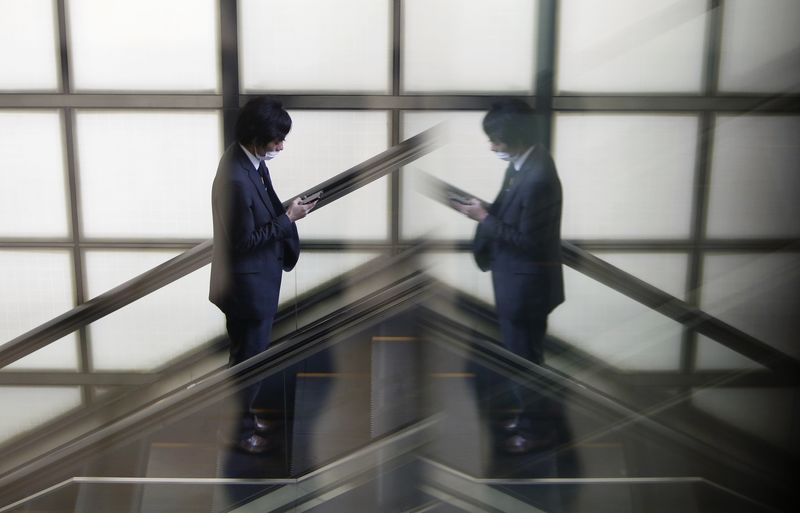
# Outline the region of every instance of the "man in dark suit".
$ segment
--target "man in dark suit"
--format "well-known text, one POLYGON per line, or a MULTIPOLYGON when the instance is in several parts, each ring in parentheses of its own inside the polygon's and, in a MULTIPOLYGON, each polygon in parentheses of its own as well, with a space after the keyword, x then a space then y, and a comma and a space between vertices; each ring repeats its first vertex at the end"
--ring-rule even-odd
MULTIPOLYGON (((491 271, 497 312, 503 345, 514 353, 541 365, 544 359, 543 344, 549 313, 564 300, 560 242, 560 224, 562 208, 562 190, 555 166, 546 148, 538 143, 533 109, 521 100, 507 99, 494 104, 484 118, 482 126, 490 141, 490 149, 500 158, 509 162, 502 188, 493 204, 485 205, 473 198, 465 204, 454 203, 454 207, 478 223, 473 249, 477 265, 484 271, 491 271)), ((541 409, 543 401, 528 394, 512 383, 507 383, 507 387, 514 398, 519 414, 502 422, 502 429, 510 436, 502 442, 508 452, 526 452, 542 441, 534 439, 536 410, 541 409)))
MULTIPOLYGON (((265 162, 275 157, 283 150, 285 138, 291 128, 291 118, 278 102, 261 96, 250 101, 240 110, 236 124, 236 142, 228 147, 220 160, 212 191, 212 206, 214 243, 209 299, 224 312, 230 344, 229 366, 233 366, 265 350, 269 345, 273 318, 276 313, 282 273, 293 269, 299 257, 299 240, 295 222, 306 216, 316 203, 303 204, 297 197, 288 209, 284 209, 273 188, 265 162)), ((273 444, 265 434, 269 429, 268 422, 252 414, 261 383, 256 383, 242 390, 238 396, 241 421, 235 430, 233 442, 238 448, 249 453, 260 453, 270 449, 273 444)))

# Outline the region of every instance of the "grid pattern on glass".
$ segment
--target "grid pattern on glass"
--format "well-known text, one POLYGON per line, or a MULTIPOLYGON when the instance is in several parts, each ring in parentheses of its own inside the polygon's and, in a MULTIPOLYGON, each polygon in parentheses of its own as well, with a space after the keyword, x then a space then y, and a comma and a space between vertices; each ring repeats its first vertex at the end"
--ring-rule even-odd
POLYGON ((538 8, 539 2, 535 0, 495 0, 490 5, 478 0, 404 0, 403 5, 402 62, 402 91, 409 93, 436 92, 477 93, 500 92, 504 94, 528 94, 534 91, 536 61, 535 46, 538 8))
POLYGON ((164 91, 215 92, 219 89, 218 26, 218 3, 213 0, 139 0, 132 2, 97 0, 68 0, 66 4, 73 89, 79 92, 102 91, 164 91))
POLYGON ((390 92, 390 14, 393 3, 389 0, 339 0, 332 2, 313 0, 293 0, 289 2, 276 0, 239 0, 239 34, 241 87, 243 91, 297 92, 349 92, 382 94, 390 92))
POLYGON ((0 411, 7 412, 13 412, 13 416, 5 414, 0 417, 0 444, 21 433, 45 424, 49 421, 81 405, 81 393, 79 387, 0 387, 0 411))
POLYGON ((705 256, 703 265, 704 271, 700 305, 701 309, 764 342, 796 358, 800 357, 800 348, 795 337, 800 330, 800 317, 796 316, 800 308, 800 260, 798 253, 782 253, 716 254, 712 253, 705 256))
POLYGON ((556 117, 554 158, 558 168, 564 192, 562 235, 566 238, 650 238, 689 237, 693 193, 693 182, 698 126, 697 117, 692 115, 600 114, 561 114, 556 117))
POLYGON ((457 212, 424 195, 420 171, 432 175, 477 196, 486 201, 492 201, 499 190, 503 179, 506 164, 493 156, 489 149, 489 143, 481 128, 484 112, 458 112, 454 111, 416 112, 409 111, 402 114, 402 134, 405 139, 441 123, 446 123, 448 134, 447 145, 416 160, 403 168, 401 177, 402 187, 402 214, 401 233, 403 238, 409 239, 424 236, 448 239, 469 239, 474 235, 475 223, 457 212))
MULTIPOLYGON (((67 250, 17 250, 10 249, 0 251, 0 282, 2 286, 0 297, 0 343, 4 343, 69 310, 74 307, 74 289, 71 253, 67 250)), ((12 364, 14 369, 48 369, 77 370, 78 360, 74 334, 70 334, 58 341, 12 364)))
POLYGON ((707 388, 695 390, 692 397, 692 405, 702 411, 757 438, 764 440, 778 447, 789 447, 795 422, 792 414, 795 410, 793 404, 796 400, 796 389, 753 388, 707 388))
POLYGON ((564 0, 560 3, 557 78, 558 89, 562 92, 626 93, 698 93, 701 89, 707 1, 699 0, 615 0, 600 2, 589 0, 564 0))
POLYGON ((679 369, 682 329, 681 325, 610 288, 569 268, 565 268, 565 293, 567 300, 549 316, 548 330, 550 334, 620 370, 629 371, 674 371, 679 369))
POLYGON ((718 116, 715 127, 709 198, 707 232, 708 237, 800 237, 800 204, 797 200, 800 184, 800 116, 718 116))
POLYGON ((0 91, 24 91, 53 92, 59 89, 59 66, 57 61, 55 0, 0 0, 0 69, 5 70, 0 76, 0 91))
MULTIPOLYGON (((91 347, 91 360, 93 369, 107 371, 119 370, 150 371, 158 369, 176 358, 190 353, 225 332, 222 313, 208 301, 209 271, 211 267, 206 266, 88 325, 91 347)), ((163 251, 93 250, 85 253, 87 291, 91 298, 175 256, 179 252, 163 251)))
POLYGON ((292 272, 283 274, 278 305, 285 306, 292 303, 296 298, 323 283, 339 276, 379 256, 379 253, 371 252, 345 252, 341 251, 334 253, 303 251, 296 267, 292 272))
POLYGON ((211 236, 211 186, 221 152, 221 115, 214 111, 172 112, 160 111, 77 111, 76 116, 76 132, 83 234, 87 237, 132 238, 187 238, 211 236))
POLYGON ((723 27, 720 56, 719 87, 721 91, 754 93, 763 92, 800 93, 800 32, 797 27, 800 16, 800 4, 795 0, 771 0, 764 2, 749 0, 725 0, 723 11, 723 27))
POLYGON ((68 237, 70 231, 67 212, 67 191, 61 115, 58 111, 50 110, 36 111, 0 110, 0 196, 0 237, 68 237))
MULTIPOLYGON (((268 164, 275 189, 282 201, 290 200, 297 194, 364 161, 388 148, 389 134, 389 120, 387 111, 290 111, 293 123, 280 156, 268 164)), ((384 239, 388 238, 388 181, 384 177, 317 211, 312 211, 308 217, 298 222, 298 229, 301 239, 336 239, 341 238, 353 240, 384 239)))

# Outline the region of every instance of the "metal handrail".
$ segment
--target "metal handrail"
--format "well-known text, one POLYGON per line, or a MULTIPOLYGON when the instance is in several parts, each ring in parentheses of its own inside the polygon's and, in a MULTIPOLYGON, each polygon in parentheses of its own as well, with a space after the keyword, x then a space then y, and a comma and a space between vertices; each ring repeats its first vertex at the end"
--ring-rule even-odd
MULTIPOLYGON (((207 240, 166 262, 36 327, 0 346, 0 369, 40 349, 83 326, 95 321, 176 280, 206 265, 211 261, 213 241, 207 240)), ((433 127, 297 195, 303 195, 323 189, 324 194, 317 204, 315 210, 323 207, 437 148, 442 138, 442 128, 433 127)), ((291 201, 286 201, 283 206, 288 207, 291 201)))

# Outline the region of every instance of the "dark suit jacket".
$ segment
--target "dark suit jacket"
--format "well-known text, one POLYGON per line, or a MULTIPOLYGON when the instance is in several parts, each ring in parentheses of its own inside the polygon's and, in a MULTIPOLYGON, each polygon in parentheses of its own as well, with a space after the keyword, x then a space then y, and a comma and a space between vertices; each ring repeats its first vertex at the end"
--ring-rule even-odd
POLYGON ((237 142, 227 148, 220 161, 212 190, 212 206, 214 241, 209 299, 226 314, 241 318, 265 319, 275 315, 283 270, 292 270, 299 258, 299 240, 296 227, 285 214, 285 210, 270 184, 265 188, 259 174, 237 142))
POLYGON ((494 275, 497 310, 498 316, 506 316, 510 310, 532 305, 540 314, 547 314, 564 300, 561 254, 560 229, 562 206, 562 194, 561 185, 552 159, 546 149, 539 145, 530 153, 519 172, 509 165, 504 182, 504 187, 488 210, 489 214, 478 226, 473 247, 473 252, 478 266, 485 271, 491 270, 494 275))

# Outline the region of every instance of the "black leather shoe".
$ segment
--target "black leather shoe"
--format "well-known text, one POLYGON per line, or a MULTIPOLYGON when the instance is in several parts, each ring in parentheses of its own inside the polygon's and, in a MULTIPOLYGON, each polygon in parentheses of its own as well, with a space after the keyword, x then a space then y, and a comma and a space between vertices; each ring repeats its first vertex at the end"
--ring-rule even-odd
POLYGON ((270 433, 276 431, 278 427, 278 422, 254 416, 254 429, 256 433, 262 435, 270 433))
POLYGON ((521 421, 518 416, 514 416, 500 421, 497 424, 500 430, 504 431, 508 433, 514 433, 518 431, 521 427, 521 421))
POLYGON ((248 438, 238 441, 235 445, 236 449, 249 454, 260 454, 268 451, 273 448, 273 443, 267 438, 254 434, 248 438))
POLYGON ((502 447, 504 451, 510 454, 524 454, 536 450, 541 450, 553 447, 556 443, 556 439, 554 435, 549 434, 542 437, 537 437, 527 434, 518 433, 510 437, 503 442, 502 447))

